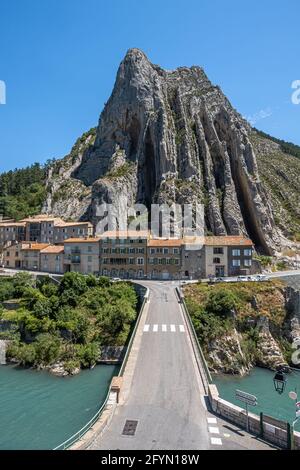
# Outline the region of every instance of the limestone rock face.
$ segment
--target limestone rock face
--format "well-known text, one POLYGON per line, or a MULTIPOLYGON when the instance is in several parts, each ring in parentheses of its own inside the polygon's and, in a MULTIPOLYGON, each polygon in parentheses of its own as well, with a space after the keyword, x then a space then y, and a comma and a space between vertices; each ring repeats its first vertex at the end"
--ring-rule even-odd
POLYGON ((208 356, 209 358, 209 365, 212 372, 217 373, 233 374, 243 376, 249 372, 252 366, 247 360, 241 348, 241 340, 242 338, 235 328, 230 332, 223 336, 212 341, 209 346, 208 356))
MULTIPOLYGON (((181 203, 196 202, 205 204, 205 230, 217 235, 232 234, 244 234, 250 236, 256 245, 269 253, 279 247, 281 239, 274 222, 271 203, 259 176, 256 157, 250 138, 252 130, 249 125, 233 108, 218 86, 212 85, 202 68, 194 66, 190 68, 183 67, 173 71, 167 71, 151 63, 141 50, 130 49, 119 68, 113 92, 102 113, 92 142, 77 154, 68 176, 79 185, 78 192, 83 191, 82 204, 75 204, 70 197, 71 211, 81 218, 90 218, 97 224, 97 206, 103 202, 121 203, 127 196, 129 205, 133 202, 146 204, 176 202, 181 203)), ((51 190, 44 211, 55 213, 59 207, 53 199, 51 190)))

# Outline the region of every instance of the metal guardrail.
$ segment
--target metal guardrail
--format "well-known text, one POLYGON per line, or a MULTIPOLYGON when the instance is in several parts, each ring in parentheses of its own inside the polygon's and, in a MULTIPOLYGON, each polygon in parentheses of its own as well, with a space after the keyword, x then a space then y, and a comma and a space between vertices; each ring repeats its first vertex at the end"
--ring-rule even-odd
MULTIPOLYGON (((101 407, 88 423, 84 426, 77 432, 68 439, 53 449, 54 450, 65 450, 69 448, 76 442, 82 438, 92 427, 97 421, 101 415, 106 406, 110 396, 111 387, 110 386, 104 402, 101 407)), ((141 308, 133 331, 129 342, 127 348, 118 376, 122 376, 125 370, 126 365, 129 357, 132 346, 145 306, 149 298, 149 289, 147 289, 145 294, 141 308)))
MULTIPOLYGON (((184 295, 181 291, 177 286, 176 290, 180 301, 183 307, 186 319, 187 319, 190 329, 192 333, 193 339, 196 345, 197 351, 200 357, 201 363, 202 366, 205 374, 205 377, 207 384, 212 384, 213 382, 205 357, 197 336, 195 329, 185 302, 184 295)), ((192 340, 192 344, 196 358, 197 360, 198 358, 196 352, 194 348, 194 345, 192 340)), ((198 363, 199 372, 200 372, 201 376, 202 376, 201 372, 202 372, 201 366, 198 363)))

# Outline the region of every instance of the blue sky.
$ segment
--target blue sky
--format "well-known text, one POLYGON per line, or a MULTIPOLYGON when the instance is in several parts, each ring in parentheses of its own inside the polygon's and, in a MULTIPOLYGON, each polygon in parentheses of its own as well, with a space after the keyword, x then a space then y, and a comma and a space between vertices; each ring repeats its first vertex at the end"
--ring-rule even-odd
POLYGON ((21 167, 36 161, 43 162, 50 158, 64 156, 83 132, 96 125, 104 104, 111 92, 119 64, 129 47, 139 47, 146 53, 151 61, 169 69, 185 65, 202 65, 213 83, 219 84, 232 103, 243 115, 254 119, 257 127, 277 137, 300 144, 299 124, 300 120, 300 105, 291 104, 292 82, 300 78, 299 43, 300 15, 300 2, 296 0, 281 2, 274 0, 243 2, 236 0, 109 0, 0 0, 0 80, 5 81, 7 89, 7 105, 0 105, 0 171, 21 167))

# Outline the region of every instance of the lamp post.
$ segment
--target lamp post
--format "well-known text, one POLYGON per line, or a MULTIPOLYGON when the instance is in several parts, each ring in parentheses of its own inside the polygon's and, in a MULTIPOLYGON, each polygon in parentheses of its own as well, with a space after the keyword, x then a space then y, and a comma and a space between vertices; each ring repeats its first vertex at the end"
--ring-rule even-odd
POLYGON ((274 387, 277 393, 281 394, 280 395, 284 392, 286 385, 287 381, 285 372, 283 368, 280 368, 276 373, 273 379, 274 387))
MULTIPOLYGON (((295 425, 300 417, 300 410, 299 406, 300 404, 297 400, 298 396, 296 391, 290 391, 289 394, 289 398, 295 401, 295 419, 292 424, 288 426, 288 434, 290 434, 288 437, 291 449, 293 449, 294 445, 294 429, 295 425)), ((287 382, 286 373, 286 369, 282 367, 277 370, 277 371, 273 379, 274 387, 277 393, 281 395, 284 391, 286 387, 287 382)))

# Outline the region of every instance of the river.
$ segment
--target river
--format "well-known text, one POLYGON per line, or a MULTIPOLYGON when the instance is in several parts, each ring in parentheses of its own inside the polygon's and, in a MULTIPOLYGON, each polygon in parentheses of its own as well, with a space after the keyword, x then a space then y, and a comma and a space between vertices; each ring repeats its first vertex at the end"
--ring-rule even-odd
POLYGON ((54 376, 48 373, 29 369, 23 369, 16 366, 0 366, 0 450, 51 449, 58 445, 75 433, 91 419, 100 407, 106 396, 112 377, 119 374, 119 366, 100 365, 91 370, 82 370, 78 376, 62 378, 54 376))
MULTIPOLYGON (((217 385, 221 398, 231 402, 243 408, 243 404, 235 399, 235 390, 238 389, 252 394, 256 396, 259 404, 255 407, 249 407, 249 411, 258 414, 261 412, 279 419, 292 422, 295 418, 295 402, 288 397, 289 391, 294 391, 298 389, 298 399, 300 402, 300 372, 293 372, 287 375, 287 383, 285 391, 281 396, 275 390, 273 382, 274 372, 261 368, 254 368, 249 375, 243 377, 228 375, 218 375, 213 377, 213 381, 217 385)), ((298 431, 300 431, 300 419, 295 428, 298 431)))

